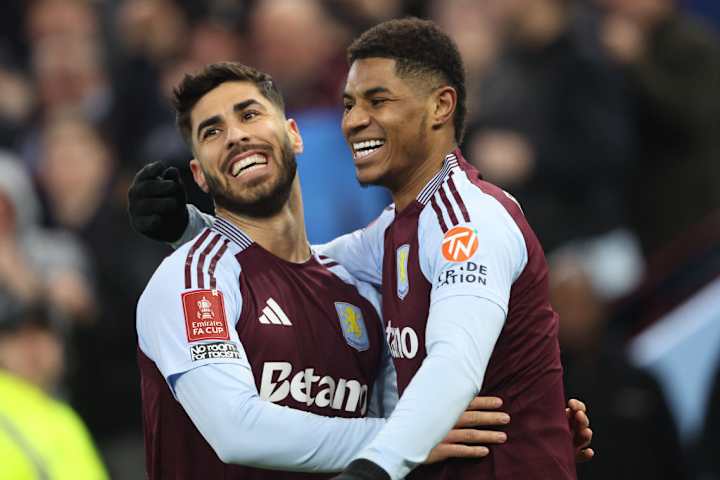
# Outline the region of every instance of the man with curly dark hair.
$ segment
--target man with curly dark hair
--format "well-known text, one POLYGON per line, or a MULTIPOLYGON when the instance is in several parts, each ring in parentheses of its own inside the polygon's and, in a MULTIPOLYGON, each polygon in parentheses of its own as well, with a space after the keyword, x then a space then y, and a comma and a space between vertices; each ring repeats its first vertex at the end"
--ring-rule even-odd
POLYGON ((385 427, 338 479, 478 479, 576 479, 570 434, 564 411, 564 392, 557 334, 558 318, 548 300, 547 266, 542 248, 515 199, 499 188, 483 180, 457 149, 464 130, 465 90, 462 60, 452 40, 431 22, 412 18, 385 22, 364 32, 348 49, 350 68, 344 94, 343 132, 352 151, 358 179, 362 183, 388 187, 395 202, 367 229, 336 239, 322 250, 359 277, 381 286, 386 335, 395 364, 401 399, 385 427), (445 436, 468 401, 480 392, 500 396, 514 421, 505 430, 509 442, 495 448, 488 458, 449 461, 433 466, 420 466, 434 444, 445 436))

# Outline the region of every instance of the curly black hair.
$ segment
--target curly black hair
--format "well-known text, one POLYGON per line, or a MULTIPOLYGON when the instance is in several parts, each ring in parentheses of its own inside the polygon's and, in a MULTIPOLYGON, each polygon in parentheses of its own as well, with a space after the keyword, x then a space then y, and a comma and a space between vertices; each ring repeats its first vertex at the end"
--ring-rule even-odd
POLYGON ((362 33, 347 49, 347 58, 350 66, 355 60, 378 57, 396 60, 396 71, 399 76, 439 77, 457 92, 457 104, 453 120, 455 131, 455 140, 460 144, 463 136, 466 112, 465 99, 466 99, 465 74, 462 60, 457 47, 450 37, 431 21, 412 17, 400 19, 390 20, 379 24, 362 33))
POLYGON ((254 83, 260 92, 283 112, 285 107, 283 96, 271 76, 252 67, 236 62, 219 62, 206 66, 196 74, 186 74, 178 86, 174 88, 172 101, 176 114, 176 124, 187 144, 192 148, 192 128, 190 115, 193 108, 200 99, 206 94, 223 83, 231 81, 242 81, 254 83))

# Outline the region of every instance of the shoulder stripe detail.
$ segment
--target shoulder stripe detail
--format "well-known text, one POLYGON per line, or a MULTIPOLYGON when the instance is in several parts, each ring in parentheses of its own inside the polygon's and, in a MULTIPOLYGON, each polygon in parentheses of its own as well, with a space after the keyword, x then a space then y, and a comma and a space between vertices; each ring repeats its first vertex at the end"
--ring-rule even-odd
POLYGON ((435 196, 433 196, 430 201, 433 209, 436 215, 440 226, 443 233, 446 233, 448 230, 447 226, 443 217, 443 214, 438 205, 435 196))
POLYGON ((214 256, 211 261, 209 266, 210 288, 215 289, 217 284, 215 274, 215 269, 218 262, 228 248, 229 240, 224 240, 223 243, 214 256))
POLYGON ((450 221, 453 226, 457 225, 459 222, 453 205, 448 198, 444 188, 438 188, 438 195, 444 206, 446 211, 448 214, 450 221))
POLYGON ((212 229, 224 235, 241 247, 241 251, 247 248, 254 242, 247 235, 234 225, 221 217, 217 217, 212 227, 212 229))
POLYGON ((337 262, 333 259, 324 255, 317 255, 317 258, 319 263, 327 268, 330 268, 338 265, 338 262, 337 262))
POLYGON ((189 249, 185 264, 185 288, 188 289, 192 287, 191 270, 194 255, 197 250, 203 243, 210 233, 211 231, 210 229, 206 229, 197 239, 190 249, 189 249))
POLYGON ((197 265, 197 286, 201 289, 205 288, 204 281, 204 268, 205 260, 207 256, 213 249, 220 239, 222 235, 215 234, 214 238, 207 244, 205 249, 201 253, 198 258, 197 265))
POLYGON ((456 187, 454 182, 453 177, 454 172, 451 171, 448 178, 447 183, 454 198, 456 202, 460 209, 463 218, 465 222, 470 222, 470 219, 468 211, 462 198, 459 194, 456 187))
POLYGON ((458 168, 458 162, 454 153, 450 153, 445 157, 443 167, 429 183, 427 184, 416 198, 419 203, 425 205, 440 187, 445 179, 453 168, 458 168))

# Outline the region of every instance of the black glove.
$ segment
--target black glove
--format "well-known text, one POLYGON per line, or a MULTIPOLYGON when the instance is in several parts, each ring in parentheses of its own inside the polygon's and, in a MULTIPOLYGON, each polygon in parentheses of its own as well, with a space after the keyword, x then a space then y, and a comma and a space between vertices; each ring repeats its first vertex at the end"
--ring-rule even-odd
POLYGON ((386 471, 376 464, 366 459, 358 459, 351 462, 343 472, 337 476, 334 477, 330 480, 390 480, 390 477, 386 471))
POLYGON ((128 191, 128 210, 132 227, 139 233, 151 239, 169 243, 178 240, 186 229, 189 220, 186 205, 186 194, 177 167, 166 167, 162 162, 153 162, 142 168, 135 177, 128 191))

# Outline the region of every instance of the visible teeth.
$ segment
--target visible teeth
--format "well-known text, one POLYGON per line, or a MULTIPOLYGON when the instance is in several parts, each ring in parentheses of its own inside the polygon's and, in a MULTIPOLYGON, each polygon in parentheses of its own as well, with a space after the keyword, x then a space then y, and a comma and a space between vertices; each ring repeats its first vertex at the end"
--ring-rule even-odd
POLYGON ((353 150, 357 152, 359 150, 375 147, 379 147, 385 144, 384 140, 375 139, 373 140, 368 140, 366 141, 353 143, 353 150))
POLYGON ((356 151, 354 155, 356 159, 357 158, 362 158, 371 154, 375 152, 379 147, 375 147, 377 148, 373 148, 364 150, 356 151))
POLYGON ((231 172, 233 176, 237 176, 243 169, 254 164, 258 163, 267 164, 266 158, 260 154, 254 154, 233 164, 231 172))

